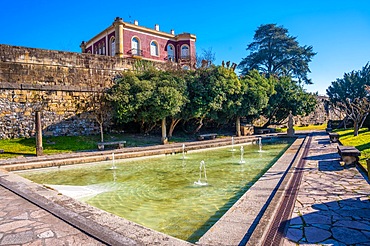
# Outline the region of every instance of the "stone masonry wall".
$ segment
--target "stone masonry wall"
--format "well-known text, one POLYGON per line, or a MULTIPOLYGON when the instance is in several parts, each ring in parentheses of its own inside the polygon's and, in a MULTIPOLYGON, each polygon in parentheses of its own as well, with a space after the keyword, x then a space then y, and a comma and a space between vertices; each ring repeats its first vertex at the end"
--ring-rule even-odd
POLYGON ((99 91, 111 85, 114 77, 124 70, 132 68, 131 61, 119 58, 95 55, 28 48, 5 45, 0 45, 0 139, 7 138, 29 137, 35 134, 34 115, 36 110, 41 110, 44 135, 83 135, 97 133, 98 129, 97 124, 89 117, 89 113, 83 111, 84 105, 89 99, 93 92, 99 91))

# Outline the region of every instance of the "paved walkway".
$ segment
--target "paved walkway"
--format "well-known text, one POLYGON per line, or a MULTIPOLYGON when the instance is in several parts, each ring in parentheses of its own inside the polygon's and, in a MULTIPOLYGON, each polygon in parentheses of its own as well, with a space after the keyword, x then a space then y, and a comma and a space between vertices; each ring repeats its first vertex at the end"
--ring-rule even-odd
POLYGON ((6 189, 0 186, 0 245, 59 245, 104 245, 51 214, 41 208, 18 196, 6 189))
POLYGON ((337 144, 331 144, 327 134, 323 133, 317 133, 313 135, 308 154, 305 159, 305 164, 303 170, 303 177, 299 189, 293 213, 289 221, 289 227, 283 243, 285 245, 307 244, 342 245, 370 245, 370 189, 369 180, 354 167, 350 168, 344 168, 340 164, 340 159, 337 153, 337 144))

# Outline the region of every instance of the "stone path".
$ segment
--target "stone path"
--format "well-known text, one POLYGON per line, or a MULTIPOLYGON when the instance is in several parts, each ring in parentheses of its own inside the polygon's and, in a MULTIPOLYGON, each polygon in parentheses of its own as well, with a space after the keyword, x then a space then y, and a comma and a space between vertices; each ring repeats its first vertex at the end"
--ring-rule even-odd
POLYGON ((284 240, 283 245, 309 244, 332 245, 370 245, 370 185, 368 179, 363 176, 356 167, 343 168, 340 163, 340 159, 337 153, 337 144, 331 144, 326 133, 314 134, 311 143, 308 154, 306 158, 303 175, 293 213, 289 221, 289 227, 284 240))
POLYGON ((54 245, 104 245, 63 221, 53 215, 22 198, 16 195, 10 191, 0 186, 0 245, 54 245))

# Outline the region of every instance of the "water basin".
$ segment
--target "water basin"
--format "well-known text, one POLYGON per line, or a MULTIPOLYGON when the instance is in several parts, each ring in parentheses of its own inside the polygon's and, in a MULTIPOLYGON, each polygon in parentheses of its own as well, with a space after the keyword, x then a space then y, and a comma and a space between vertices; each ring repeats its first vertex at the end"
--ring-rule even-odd
POLYGON ((231 146, 209 150, 188 152, 185 159, 182 154, 147 158, 136 160, 114 160, 115 169, 112 169, 112 161, 38 170, 19 174, 35 182, 52 186, 64 194, 142 225, 184 240, 195 242, 238 200, 259 177, 263 175, 283 153, 294 140, 286 139, 284 141, 264 143, 262 152, 257 144, 243 145, 243 158, 246 162, 241 164, 240 147, 230 152, 231 146), (207 185, 196 185, 200 175, 200 169, 199 164, 203 160, 207 167, 207 185))

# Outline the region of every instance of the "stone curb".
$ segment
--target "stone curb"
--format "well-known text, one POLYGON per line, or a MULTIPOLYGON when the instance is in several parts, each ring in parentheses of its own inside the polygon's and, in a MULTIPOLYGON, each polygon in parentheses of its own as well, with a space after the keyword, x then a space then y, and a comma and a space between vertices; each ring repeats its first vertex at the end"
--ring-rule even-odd
MULTIPOLYGON (((52 155, 48 156, 25 158, 4 160, 0 161, 0 167, 8 171, 15 171, 36 168, 50 167, 85 163, 92 162, 106 161, 112 159, 112 153, 114 153, 116 159, 121 159, 157 155, 182 153, 182 143, 176 143, 176 144, 141 147, 128 148, 113 150, 89 152, 83 152, 68 154, 52 155)), ((221 139, 209 140, 194 142, 186 142, 186 151, 230 145, 232 139, 228 138, 223 138, 221 139)), ((268 139, 272 137, 285 137, 284 135, 278 134, 270 134, 261 136, 255 135, 251 136, 234 138, 234 143, 238 144, 258 141, 257 140, 259 136, 263 139, 268 139)))
POLYGON ((153 243, 163 245, 193 245, 190 243, 167 235, 142 226, 114 215, 60 194, 53 190, 48 189, 12 173, 9 173, 0 169, 0 185, 8 189, 27 200, 51 213, 62 220, 77 228, 94 238, 108 245, 153 245, 153 243))

